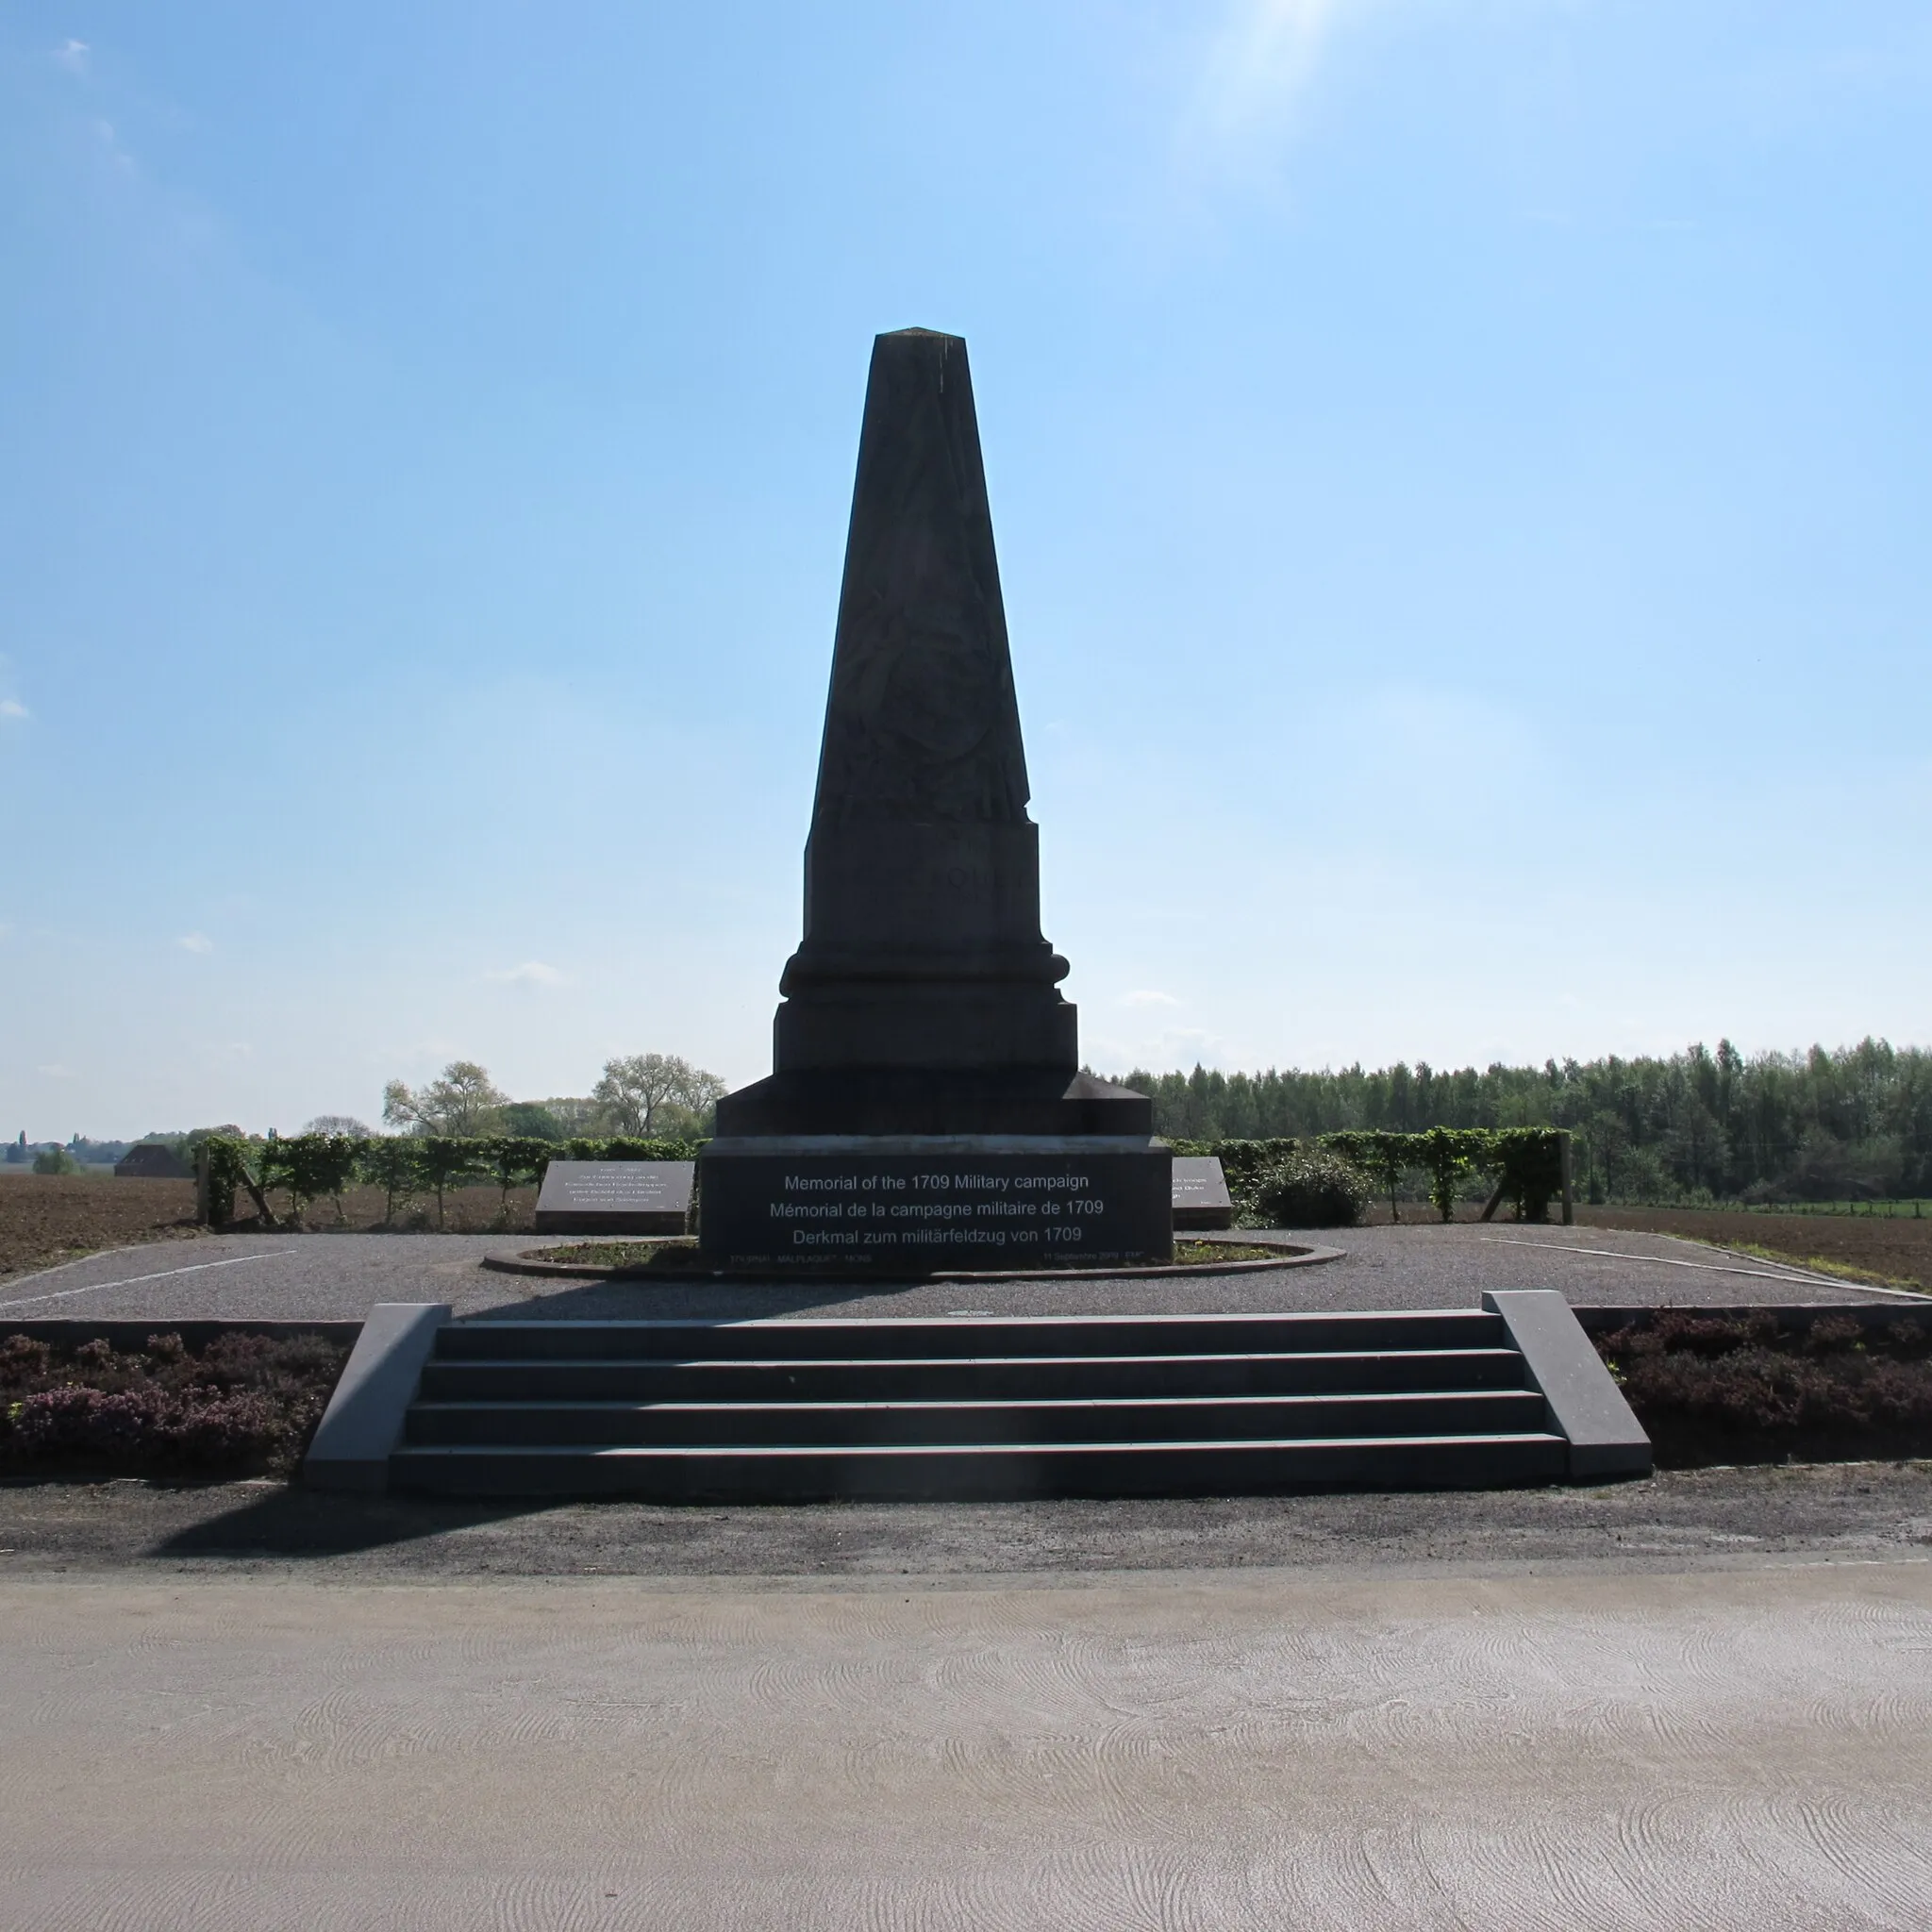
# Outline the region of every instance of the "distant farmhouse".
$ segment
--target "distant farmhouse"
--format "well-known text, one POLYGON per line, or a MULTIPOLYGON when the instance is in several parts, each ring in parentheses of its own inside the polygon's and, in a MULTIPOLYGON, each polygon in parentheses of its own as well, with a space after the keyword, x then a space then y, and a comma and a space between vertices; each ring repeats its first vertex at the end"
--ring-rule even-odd
POLYGON ((113 1167, 116 1177, 160 1178, 192 1178, 194 1170, 173 1149, 162 1143, 150 1142, 134 1145, 113 1167))

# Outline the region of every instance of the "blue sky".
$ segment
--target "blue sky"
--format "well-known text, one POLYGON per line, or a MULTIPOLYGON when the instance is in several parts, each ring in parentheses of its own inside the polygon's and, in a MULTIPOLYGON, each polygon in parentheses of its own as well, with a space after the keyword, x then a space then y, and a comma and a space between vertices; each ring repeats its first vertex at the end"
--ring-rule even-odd
POLYGON ((777 973, 797 937, 799 876, 870 337, 915 323, 969 338, 1042 846, 1045 914, 1096 1066, 1513 1060, 1664 1049, 1726 1032, 1746 1048, 1932 1036, 1927 485, 1932 479, 1932 14, 1907 3, 1774 8, 1729 0, 1292 0, 955 5, 25 5, 0 16, 0 1129, 41 1137, 378 1111, 382 1082, 475 1057, 517 1093, 584 1092, 613 1052, 678 1051, 741 1083, 766 1072, 777 973))

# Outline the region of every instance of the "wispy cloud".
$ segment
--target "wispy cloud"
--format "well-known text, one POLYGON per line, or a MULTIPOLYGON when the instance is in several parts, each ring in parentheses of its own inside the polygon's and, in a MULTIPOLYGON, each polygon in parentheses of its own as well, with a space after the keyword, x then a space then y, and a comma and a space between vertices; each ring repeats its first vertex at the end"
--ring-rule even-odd
POLYGON ((1280 133, 1285 118, 1310 82, 1342 13, 1359 11, 1374 0, 1234 0, 1207 43, 1197 82, 1182 117, 1181 144, 1194 160, 1224 167, 1247 160, 1280 133))
POLYGON ((558 969, 544 962, 532 960, 508 969, 491 971, 483 976, 492 983, 526 986, 536 988, 554 988, 566 983, 566 975, 558 969))
POLYGON ((207 936, 199 932, 193 932, 177 938, 176 943, 180 948, 192 954, 203 955, 211 953, 214 949, 214 942, 207 936))
POLYGON ((75 1071, 60 1063, 51 1063, 38 1066, 36 1072, 48 1078, 66 1080, 80 1077, 75 1071))
POLYGON ((1093 1065, 1118 1074, 1132 1067, 1142 1067, 1158 1073, 1175 1070, 1186 1071, 1197 1063, 1213 1067, 1224 1064, 1227 1043, 1224 1036, 1205 1028, 1169 1028, 1159 1032, 1109 1038, 1098 1036, 1082 1043, 1093 1065))
POLYGON ((1150 989, 1131 991, 1120 996, 1117 1004, 1126 1008, 1141 1008, 1160 1007, 1178 1007, 1181 1003, 1176 997, 1164 991, 1150 989))
POLYGON ((0 720, 8 721, 26 720, 31 715, 26 707, 16 699, 7 698, 0 700, 0 720))
POLYGON ((132 154, 123 143, 114 124, 104 117, 95 117, 91 124, 93 133, 101 150, 111 164, 125 174, 131 175, 138 174, 138 165, 132 154))
POLYGON ((56 63, 75 75, 85 75, 88 70, 92 49, 88 42, 70 38, 53 50, 51 57, 56 63))

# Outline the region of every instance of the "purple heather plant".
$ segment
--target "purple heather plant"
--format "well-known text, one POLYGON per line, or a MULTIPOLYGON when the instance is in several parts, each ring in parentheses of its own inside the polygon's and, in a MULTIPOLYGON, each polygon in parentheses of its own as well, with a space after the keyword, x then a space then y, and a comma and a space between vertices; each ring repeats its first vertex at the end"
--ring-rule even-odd
POLYGON ((279 1338, 228 1333, 198 1352, 186 1347, 177 1333, 152 1335, 143 1353, 117 1352, 103 1339, 91 1340, 66 1350, 21 1333, 0 1338, 0 1471, 17 1474, 67 1473, 213 1476, 291 1473, 299 1461, 346 1358, 347 1350, 320 1336, 279 1338))

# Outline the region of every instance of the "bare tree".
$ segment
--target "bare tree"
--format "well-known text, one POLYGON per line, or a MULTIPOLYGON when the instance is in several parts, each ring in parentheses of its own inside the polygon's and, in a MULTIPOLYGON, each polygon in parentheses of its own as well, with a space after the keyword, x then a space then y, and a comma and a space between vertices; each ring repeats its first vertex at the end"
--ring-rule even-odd
POLYGON ((357 1117, 326 1114, 312 1118, 302 1131, 308 1135, 343 1136, 361 1139, 373 1138, 373 1129, 357 1117))
POLYGON ((693 1124, 727 1090, 724 1080, 676 1056, 647 1054, 608 1060, 592 1094, 609 1124, 618 1133, 649 1136, 669 1123, 669 1115, 675 1112, 680 1128, 693 1124))
POLYGON ((415 1091, 397 1079, 385 1086, 383 1117, 386 1123, 411 1132, 461 1138, 491 1132, 502 1108, 508 1104, 508 1097, 493 1086, 485 1069, 477 1063, 459 1060, 447 1065, 439 1078, 415 1091))

